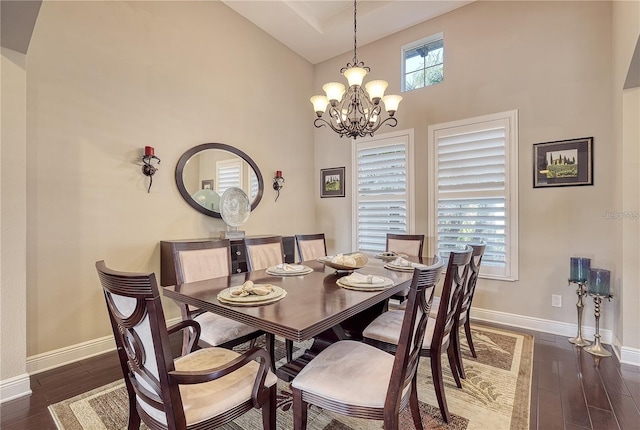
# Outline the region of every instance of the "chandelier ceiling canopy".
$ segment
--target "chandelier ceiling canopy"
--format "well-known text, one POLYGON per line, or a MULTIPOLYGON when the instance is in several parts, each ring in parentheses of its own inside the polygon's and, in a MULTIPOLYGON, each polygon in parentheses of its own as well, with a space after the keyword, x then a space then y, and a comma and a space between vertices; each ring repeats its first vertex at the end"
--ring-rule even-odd
POLYGON ((357 0, 354 0, 354 53, 352 61, 340 70, 348 82, 348 89, 344 84, 337 82, 328 82, 322 88, 327 95, 317 95, 310 98, 317 116, 313 124, 318 128, 327 125, 342 137, 347 136, 352 138, 372 136, 384 123, 394 128, 397 124, 397 120, 394 116, 402 97, 397 95, 383 95, 389 83, 383 80, 374 80, 367 83, 362 87, 363 80, 370 68, 357 60, 357 0), (381 101, 389 116, 382 120, 383 114, 381 101), (323 117, 326 112, 327 120, 323 117))

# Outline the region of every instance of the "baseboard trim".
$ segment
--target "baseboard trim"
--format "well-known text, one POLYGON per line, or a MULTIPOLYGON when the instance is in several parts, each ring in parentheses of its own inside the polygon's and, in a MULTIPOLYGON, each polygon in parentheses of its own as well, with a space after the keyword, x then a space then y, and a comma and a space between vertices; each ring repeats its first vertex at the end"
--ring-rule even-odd
MULTIPOLYGON (((115 350, 115 343, 112 335, 103 337, 62 348, 28 357, 26 367, 29 375, 33 375, 84 359, 115 350)), ((167 325, 170 326, 182 320, 178 317, 167 320, 167 325)))
POLYGON ((0 381, 0 403, 26 396, 31 395, 30 382, 29 373, 25 373, 20 375, 0 381))
POLYGON ((114 350, 116 346, 112 335, 95 339, 66 347, 27 357, 27 370, 30 375, 36 374, 71 363, 98 355, 114 350))
MULTIPOLYGON (((561 322, 532 317, 513 314, 497 311, 481 309, 472 307, 470 316, 472 320, 491 322, 527 329, 560 335, 570 337, 575 337, 577 333, 577 324, 561 322)), ((612 344, 613 334, 611 330, 605 329, 600 329, 601 343, 612 344)), ((593 340, 595 333, 595 327, 587 326, 582 326, 582 333, 583 337, 593 340)))
MULTIPOLYGON (((27 358, 27 373, 32 375, 114 350, 115 346, 112 335, 100 338, 63 348, 32 356, 27 358)), ((577 332, 577 324, 566 323, 472 307, 471 312, 471 320, 489 322, 538 331, 570 337, 574 337, 577 332)), ((607 344, 612 344, 621 363, 640 366, 640 350, 622 346, 614 337, 612 331, 600 329, 601 341, 607 344)), ((584 337, 592 339, 595 333, 595 327, 583 326, 582 331, 584 337)), ((27 376, 26 386, 28 393, 22 389, 16 389, 16 393, 12 398, 30 394, 30 384, 27 376)), ((170 326, 180 321, 180 317, 167 320, 167 325, 170 326)), ((5 389, 5 381, 2 381, 2 401, 4 401, 5 389)), ((437 306, 439 301, 437 296, 434 300, 433 306, 437 306)))
POLYGON ((637 366, 640 366, 640 349, 633 348, 621 346, 620 351, 619 359, 621 363, 637 366))

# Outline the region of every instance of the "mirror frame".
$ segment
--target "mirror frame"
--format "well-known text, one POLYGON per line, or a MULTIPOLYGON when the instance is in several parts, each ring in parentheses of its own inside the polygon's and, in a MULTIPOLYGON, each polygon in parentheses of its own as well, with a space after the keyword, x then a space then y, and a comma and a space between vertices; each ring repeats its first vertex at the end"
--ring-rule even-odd
POLYGON ((264 181, 260 170, 254 161, 244 152, 232 146, 221 143, 204 143, 196 146, 190 149, 183 154, 178 161, 175 172, 175 176, 176 184, 181 195, 188 204, 199 212, 205 215, 221 219, 222 217, 220 213, 205 208, 196 202, 190 195, 185 186, 183 179, 183 171, 188 161, 196 154, 205 150, 212 149, 222 150, 230 152, 241 158, 248 163, 255 173, 258 180, 258 192, 251 204, 251 212, 255 209, 261 200, 264 190, 264 181))

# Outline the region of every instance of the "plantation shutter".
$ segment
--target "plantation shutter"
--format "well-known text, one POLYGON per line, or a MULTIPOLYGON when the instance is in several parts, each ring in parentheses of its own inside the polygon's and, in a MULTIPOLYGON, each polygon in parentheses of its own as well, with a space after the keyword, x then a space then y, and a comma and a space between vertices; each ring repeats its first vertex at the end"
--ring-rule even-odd
POLYGON ((469 243, 485 242, 487 246, 482 261, 483 273, 498 277, 510 277, 512 271, 509 263, 512 244, 510 211, 517 209, 509 206, 509 155, 508 151, 509 121, 502 119, 482 122, 464 126, 443 128, 435 132, 436 182, 436 223, 437 251, 440 256, 447 257, 452 250, 464 248, 469 243))
POLYGON ((219 162, 216 164, 217 174, 217 191, 221 196, 227 188, 236 187, 242 188, 241 171, 241 160, 224 160, 219 162))
POLYGON ((386 250, 386 233, 406 233, 408 229, 407 201, 408 195, 407 142, 402 142, 377 146, 363 145, 357 149, 357 249, 364 251, 380 252, 386 250))

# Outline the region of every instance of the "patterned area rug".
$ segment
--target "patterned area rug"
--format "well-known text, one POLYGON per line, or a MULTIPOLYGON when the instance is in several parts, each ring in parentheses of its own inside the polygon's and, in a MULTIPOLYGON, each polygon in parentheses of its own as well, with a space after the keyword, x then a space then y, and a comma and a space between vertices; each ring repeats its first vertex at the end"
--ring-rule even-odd
MULTIPOLYGON (((425 429, 505 430, 528 429, 533 352, 533 337, 498 329, 476 325, 471 328, 478 359, 472 357, 464 341, 462 346, 466 376, 461 390, 457 388, 450 372, 445 354, 443 358, 444 377, 447 400, 453 421, 447 425, 442 421, 434 392, 428 358, 420 359, 418 395, 425 429)), ((122 381, 118 381, 48 407, 59 430, 91 430, 100 429, 115 430, 126 429, 128 410, 127 392, 122 381)), ((308 415, 308 430, 365 430, 382 429, 382 422, 353 419, 312 407, 308 415)), ((279 381, 277 424, 277 429, 292 430, 292 399, 289 384, 279 381)), ((222 428, 226 430, 250 430, 262 428, 260 411, 253 410, 222 428)), ((414 428, 408 409, 401 413, 401 430, 414 428)), ((283 354, 280 346, 277 353, 283 354)))

